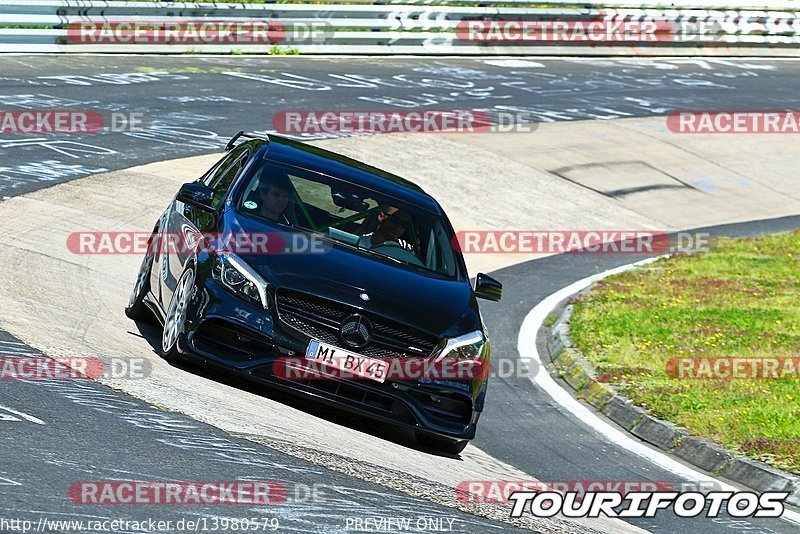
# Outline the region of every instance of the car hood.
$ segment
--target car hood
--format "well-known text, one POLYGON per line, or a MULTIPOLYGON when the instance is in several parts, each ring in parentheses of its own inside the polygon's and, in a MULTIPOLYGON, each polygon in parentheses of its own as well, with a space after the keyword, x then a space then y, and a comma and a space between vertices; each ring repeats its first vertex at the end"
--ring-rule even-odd
MULTIPOLYGON (((391 260, 342 245, 328 238, 317 236, 322 241, 319 252, 254 254, 239 255, 276 288, 287 288, 311 293, 407 324, 438 337, 450 336, 481 328, 477 307, 468 280, 449 279, 411 267, 402 266, 391 260), (363 294, 370 298, 364 301, 363 294)), ((293 234, 307 237, 311 234, 303 232, 287 232, 279 227, 237 214, 229 220, 225 231, 254 233, 263 232, 281 232, 284 243, 289 243, 293 234)))

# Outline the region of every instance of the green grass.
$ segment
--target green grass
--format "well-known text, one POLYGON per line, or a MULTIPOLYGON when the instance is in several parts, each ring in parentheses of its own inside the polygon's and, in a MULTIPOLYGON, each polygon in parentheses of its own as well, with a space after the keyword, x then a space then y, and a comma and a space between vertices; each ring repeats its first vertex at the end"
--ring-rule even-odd
POLYGON ((268 50, 268 55, 299 55, 300 53, 299 49, 295 48, 296 47, 286 46, 274 45, 268 50))
POLYGON ((711 438, 727 447, 800 475, 800 380, 788 379, 741 380, 671 378, 667 373, 667 363, 671 358, 714 357, 800 357, 800 231, 754 239, 722 240, 707 253, 676 256, 606 279, 577 301, 571 321, 571 333, 576 346, 597 368, 598 378, 655 415, 688 428, 694 434, 711 438))

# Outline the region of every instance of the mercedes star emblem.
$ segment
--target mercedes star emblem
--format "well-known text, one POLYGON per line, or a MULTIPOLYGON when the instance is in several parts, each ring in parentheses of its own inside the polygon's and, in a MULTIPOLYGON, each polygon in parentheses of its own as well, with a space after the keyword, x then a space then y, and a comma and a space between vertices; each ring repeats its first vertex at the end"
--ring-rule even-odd
POLYGON ((352 314, 345 318, 342 322, 340 330, 340 335, 341 339, 346 346, 355 349, 360 349, 366 347, 370 340, 372 328, 371 321, 365 316, 358 314, 352 314))

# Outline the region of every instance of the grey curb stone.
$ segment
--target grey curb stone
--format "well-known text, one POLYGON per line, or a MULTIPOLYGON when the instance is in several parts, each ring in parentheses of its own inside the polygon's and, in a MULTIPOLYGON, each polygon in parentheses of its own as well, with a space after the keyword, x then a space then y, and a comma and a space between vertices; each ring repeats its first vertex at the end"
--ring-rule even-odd
POLYGON ((687 436, 687 432, 673 424, 662 420, 657 419, 647 414, 631 431, 635 435, 648 442, 655 445, 664 450, 668 451, 673 448, 680 438, 687 436))
POLYGON ((569 352, 569 350, 562 347, 556 352, 550 352, 550 362, 556 369, 560 370, 565 367, 569 367, 575 360, 569 352))
POLYGON ((734 456, 732 452, 718 446, 707 440, 695 437, 688 436, 683 438, 679 445, 673 449, 673 453, 680 458, 711 473, 717 473, 730 463, 734 456))
POLYGON ((580 362, 576 361, 564 372, 562 377, 574 390, 579 391, 589 384, 593 379, 586 371, 580 362))
POLYGON ((606 405, 602 413, 627 430, 631 430, 646 416, 647 412, 643 409, 630 404, 619 395, 615 395, 606 405))
POLYGON ((721 472, 722 476, 730 479, 761 492, 768 491, 791 491, 794 487, 798 480, 797 478, 760 462, 744 457, 737 457, 721 472))
POLYGON ((786 500, 787 503, 796 506, 800 506, 800 480, 795 482, 794 486, 793 491, 786 500))
POLYGON ((561 336, 551 337, 548 341, 548 349, 551 356, 551 361, 555 362, 557 358, 565 347, 564 347, 561 336))
POLYGON ((598 410, 603 410, 608 403, 615 397, 615 393, 600 382, 592 380, 579 392, 579 396, 588 402, 598 410))
POLYGON ((569 321, 573 307, 567 304, 559 312, 559 317, 550 328, 546 343, 553 369, 582 397, 612 420, 641 439, 667 451, 701 469, 730 479, 756 491, 786 491, 791 492, 785 502, 791 505, 800 506, 800 478, 771 467, 764 463, 744 457, 737 453, 723 448, 705 439, 689 436, 687 431, 669 422, 652 417, 645 409, 631 405, 627 400, 593 378, 596 374, 595 369, 573 346, 569 336, 569 321))

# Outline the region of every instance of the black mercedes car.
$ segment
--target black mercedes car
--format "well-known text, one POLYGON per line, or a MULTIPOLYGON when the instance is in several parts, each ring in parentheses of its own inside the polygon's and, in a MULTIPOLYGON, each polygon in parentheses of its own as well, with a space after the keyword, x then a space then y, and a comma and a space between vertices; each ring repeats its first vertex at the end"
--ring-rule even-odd
POLYGON ((487 373, 457 374, 441 372, 435 365, 469 362, 487 371, 490 349, 476 299, 500 300, 502 284, 481 273, 472 287, 451 225, 438 202, 412 182, 341 155, 286 138, 238 133, 228 144, 225 156, 196 182, 184 184, 156 223, 125 313, 134 320, 156 317, 163 326, 162 356, 169 361, 185 358, 220 366, 238 374, 370 417, 412 428, 421 442, 458 454, 474 436, 486 395, 487 373))

